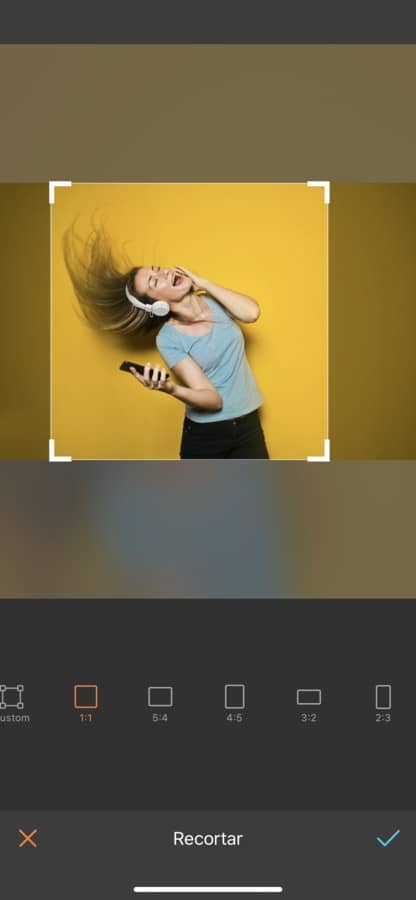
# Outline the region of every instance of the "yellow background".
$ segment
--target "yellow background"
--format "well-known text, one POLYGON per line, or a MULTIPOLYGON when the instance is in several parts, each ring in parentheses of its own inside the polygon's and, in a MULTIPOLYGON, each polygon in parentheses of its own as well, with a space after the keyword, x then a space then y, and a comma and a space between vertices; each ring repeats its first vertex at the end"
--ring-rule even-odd
POLYGON ((119 365, 125 357, 140 362, 160 362, 154 335, 122 337, 92 330, 79 317, 72 286, 63 261, 62 234, 77 217, 77 231, 86 236, 96 215, 114 240, 114 247, 125 250, 134 265, 182 265, 217 283, 248 294, 259 300, 263 313, 256 324, 244 327, 247 354, 263 397, 262 421, 271 458, 304 459, 309 455, 322 455, 327 429, 327 229, 323 190, 300 184, 76 184, 69 188, 57 188, 53 216, 52 333, 52 429, 56 454, 75 458, 167 459, 178 458, 184 406, 168 396, 147 391, 130 376, 119 371, 119 365))

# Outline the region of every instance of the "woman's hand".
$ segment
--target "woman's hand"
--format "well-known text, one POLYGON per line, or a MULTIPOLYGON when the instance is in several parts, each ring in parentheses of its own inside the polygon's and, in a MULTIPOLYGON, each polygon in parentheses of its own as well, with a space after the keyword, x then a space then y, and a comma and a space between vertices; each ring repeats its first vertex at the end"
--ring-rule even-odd
POLYGON ((166 369, 157 365, 153 368, 152 377, 150 375, 151 364, 147 362, 144 368, 144 373, 142 376, 134 367, 130 367, 130 371, 135 378, 144 386, 152 390, 158 390, 169 394, 173 394, 175 390, 175 384, 167 376, 166 369))
POLYGON ((150 363, 146 363, 143 376, 132 366, 130 368, 131 374, 144 386, 149 389, 162 391, 185 403, 200 409, 219 411, 222 407, 222 399, 205 374, 194 360, 189 355, 174 367, 173 372, 185 384, 178 384, 167 377, 166 370, 158 365, 153 369, 152 377, 150 377, 150 363))
POLYGON ((258 303, 253 298, 235 291, 220 286, 191 272, 183 267, 177 266, 174 268, 178 274, 189 277, 192 283, 193 289, 197 291, 203 290, 224 306, 227 311, 235 318, 244 323, 249 323, 256 322, 260 314, 260 308, 258 303))
POLYGON ((175 266, 175 271, 180 275, 188 277, 191 279, 194 291, 205 290, 206 288, 207 281, 198 275, 183 267, 179 266, 175 266))

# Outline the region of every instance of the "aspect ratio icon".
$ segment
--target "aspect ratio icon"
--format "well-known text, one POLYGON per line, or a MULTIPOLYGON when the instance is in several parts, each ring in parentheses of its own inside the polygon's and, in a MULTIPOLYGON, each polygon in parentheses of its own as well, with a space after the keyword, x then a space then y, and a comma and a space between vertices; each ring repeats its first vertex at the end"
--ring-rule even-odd
POLYGON ((153 708, 173 708, 173 687, 169 686, 148 686, 148 707, 153 708))
POLYGON ((98 709, 99 703, 99 696, 98 685, 92 684, 76 684, 74 687, 74 709, 79 710, 94 710, 98 709))
POLYGON ((224 688, 225 695, 224 696, 224 700, 225 710, 244 710, 246 702, 245 695, 245 684, 226 684, 224 688))
POLYGON ((379 684, 375 686, 375 709, 381 711, 392 710, 392 684, 379 684))
POLYGON ((322 706, 322 689, 297 689, 297 706, 322 706))

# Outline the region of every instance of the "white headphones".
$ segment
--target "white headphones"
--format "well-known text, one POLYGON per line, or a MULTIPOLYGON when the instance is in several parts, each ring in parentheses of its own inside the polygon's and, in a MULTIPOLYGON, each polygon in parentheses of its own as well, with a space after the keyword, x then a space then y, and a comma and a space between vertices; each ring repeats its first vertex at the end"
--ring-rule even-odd
POLYGON ((170 312, 170 305, 165 301, 156 301, 152 304, 143 302, 139 300, 129 292, 127 285, 125 287, 125 294, 130 303, 136 307, 146 311, 152 316, 162 317, 168 315, 170 312))

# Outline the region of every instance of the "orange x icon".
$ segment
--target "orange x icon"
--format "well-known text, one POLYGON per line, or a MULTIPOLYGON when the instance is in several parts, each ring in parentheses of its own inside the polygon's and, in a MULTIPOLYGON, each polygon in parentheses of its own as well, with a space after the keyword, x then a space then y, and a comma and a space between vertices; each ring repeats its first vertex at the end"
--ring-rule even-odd
POLYGON ((27 844, 29 844, 36 849, 37 843, 33 840, 34 836, 38 833, 38 829, 34 829, 30 834, 26 834, 20 827, 18 830, 23 839, 19 845, 19 848, 21 848, 27 844))

